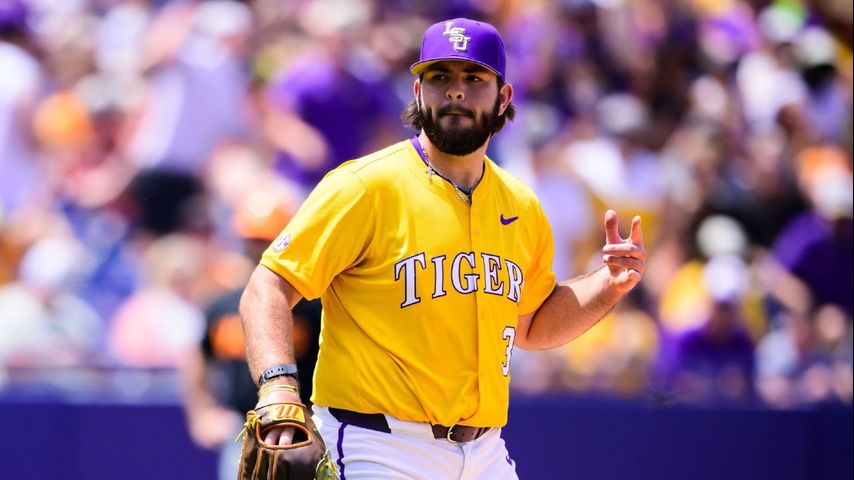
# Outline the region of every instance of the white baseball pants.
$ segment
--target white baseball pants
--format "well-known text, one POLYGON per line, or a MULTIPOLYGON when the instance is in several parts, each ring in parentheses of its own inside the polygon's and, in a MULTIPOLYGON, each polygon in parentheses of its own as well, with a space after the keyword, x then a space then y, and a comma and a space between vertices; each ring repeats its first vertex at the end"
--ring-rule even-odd
POLYGON ((417 480, 518 480, 515 470, 515 464, 509 455, 499 429, 491 430, 478 439, 464 443, 454 443, 444 439, 435 439, 429 424, 402 421, 390 416, 386 416, 391 433, 376 431, 340 422, 331 415, 327 408, 315 405, 313 418, 338 468, 341 480, 372 479, 417 480))

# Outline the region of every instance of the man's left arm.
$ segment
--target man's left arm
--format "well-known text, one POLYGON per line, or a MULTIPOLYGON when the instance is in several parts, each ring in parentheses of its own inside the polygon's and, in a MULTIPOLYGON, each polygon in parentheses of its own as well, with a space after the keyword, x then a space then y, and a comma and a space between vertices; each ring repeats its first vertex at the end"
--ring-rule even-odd
POLYGON ((584 276, 558 283, 552 292, 535 312, 519 317, 515 345, 527 350, 538 350, 552 348, 565 344, 588 330, 613 308, 616 303, 641 280, 647 255, 644 251, 640 217, 634 217, 629 238, 624 239, 619 236, 617 214, 610 209, 605 215, 604 225, 606 236, 606 243, 602 250, 604 267, 584 276))

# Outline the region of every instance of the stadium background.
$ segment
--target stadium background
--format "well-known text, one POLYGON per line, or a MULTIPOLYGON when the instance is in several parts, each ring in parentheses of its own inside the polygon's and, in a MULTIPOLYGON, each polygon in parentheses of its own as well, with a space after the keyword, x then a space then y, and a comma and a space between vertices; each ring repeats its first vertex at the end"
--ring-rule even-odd
MULTIPOLYGON (((185 417, 184 403, 218 401, 231 386, 198 371, 205 362, 238 361, 241 353, 226 323, 211 324, 224 299, 244 285, 261 241, 273 236, 324 172, 345 160, 410 135, 398 117, 412 93, 408 66, 417 56, 420 34, 433 20, 461 15, 488 20, 498 26, 508 46, 508 77, 516 88, 517 118, 490 144, 490 156, 535 189, 554 228, 557 275, 565 278, 591 269, 602 241, 601 215, 607 205, 626 219, 642 214, 650 259, 643 285, 587 335, 563 348, 540 353, 514 351, 511 411, 506 437, 522 478, 851 478, 852 467, 852 4, 841 0, 460 0, 448 1, 294 0, 200 1, 130 0, 0 0, 0 450, 5 478, 214 478, 218 443, 232 435, 236 412, 211 407, 207 421, 185 417)), ((316 321, 307 307, 300 339, 304 362, 311 359, 316 321)))

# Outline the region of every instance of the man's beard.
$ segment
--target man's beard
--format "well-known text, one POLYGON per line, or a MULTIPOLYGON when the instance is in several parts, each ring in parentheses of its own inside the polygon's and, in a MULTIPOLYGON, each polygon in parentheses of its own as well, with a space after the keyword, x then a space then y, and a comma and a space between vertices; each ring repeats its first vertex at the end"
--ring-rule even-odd
POLYGON ((501 100, 497 99, 492 112, 483 112, 476 118, 474 112, 461 106, 447 105, 438 109, 434 115, 433 110, 429 108, 425 110, 419 109, 422 114, 422 127, 424 132, 435 147, 440 151, 448 155, 459 156, 467 155, 482 147, 496 129, 500 104, 501 100), (448 127, 441 126, 439 120, 449 112, 462 113, 474 120, 472 127, 463 127, 457 122, 463 118, 458 118, 448 127))

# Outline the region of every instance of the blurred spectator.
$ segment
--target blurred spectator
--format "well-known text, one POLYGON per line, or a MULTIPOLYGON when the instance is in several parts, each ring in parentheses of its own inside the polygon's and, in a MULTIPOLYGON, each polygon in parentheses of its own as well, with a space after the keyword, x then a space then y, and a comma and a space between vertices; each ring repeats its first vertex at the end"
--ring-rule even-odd
POLYGON ((642 295, 634 294, 597 324, 597 328, 592 329, 562 349, 562 356, 560 388, 580 393, 589 392, 639 398, 645 395, 651 384, 656 353, 661 347, 661 335, 654 319, 642 309, 638 302, 642 295))
POLYGON ((74 284, 85 272, 87 261, 84 250, 75 239, 67 237, 45 237, 31 246, 23 256, 17 281, 0 287, 0 365, 7 367, 45 367, 76 366, 100 357, 98 352, 102 346, 102 324, 96 313, 88 304, 72 293, 74 284))
POLYGON ((223 139, 246 134, 243 102, 249 83, 244 60, 246 38, 252 27, 252 13, 242 2, 227 0, 213 0, 200 2, 173 2, 164 7, 156 16, 146 35, 143 66, 150 76, 144 105, 137 127, 128 144, 128 155, 142 167, 192 175, 199 174, 215 145, 223 139))
POLYGON ((812 310, 816 306, 830 303, 840 306, 850 317, 852 313, 852 290, 854 286, 854 229, 852 203, 854 192, 852 177, 851 157, 843 151, 829 146, 816 146, 804 150, 797 158, 800 187, 810 201, 812 209, 793 218, 779 235, 774 244, 772 259, 783 268, 775 268, 767 277, 769 291, 790 308, 802 313, 812 310), (792 283, 803 283, 809 297, 802 300, 802 305, 791 305, 798 298, 790 293, 792 283))
POLYGON ((37 198, 42 189, 39 183, 45 178, 36 147, 28 130, 37 103, 43 92, 44 84, 43 70, 33 52, 35 45, 27 22, 29 7, 21 0, 4 0, 0 5, 0 72, 5 72, 0 77, 0 225, 16 211, 37 198))
POLYGON ((850 99, 850 86, 845 83, 837 71, 836 64, 838 55, 836 41, 823 27, 813 25, 798 33, 794 40, 793 56, 807 89, 804 108, 807 119, 819 140, 834 142, 842 138, 850 124, 851 113, 850 108, 846 108, 846 100, 850 99))
POLYGON ((349 10, 337 12, 332 18, 327 19, 323 9, 329 2, 313 2, 302 11, 301 24, 315 40, 303 53, 286 65, 277 77, 272 80, 267 93, 269 104, 264 113, 264 133, 279 153, 277 167, 283 176, 298 185, 302 190, 299 195, 302 199, 326 173, 345 161, 357 158, 379 142, 386 133, 386 108, 399 106, 386 104, 383 99, 390 87, 386 81, 382 65, 360 64, 354 54, 353 42, 357 39, 358 27, 368 20, 367 4, 354 1, 349 10))
POLYGON ((112 322, 109 334, 109 350, 113 358, 122 365, 142 367, 176 367, 178 363, 190 350, 200 337, 204 321, 200 308, 191 302, 193 290, 205 265, 202 245, 199 240, 183 234, 171 234, 154 241, 145 253, 145 284, 122 304, 112 322))
POLYGON ((50 165, 55 208, 61 211, 76 235, 92 258, 92 269, 79 286, 79 294, 92 304, 103 318, 110 319, 121 302, 131 294, 139 282, 139 261, 131 244, 132 235, 142 222, 133 209, 128 187, 138 170, 122 155, 120 147, 127 111, 117 91, 118 86, 107 77, 94 74, 82 78, 73 89, 56 93, 46 98, 39 108, 39 121, 35 129, 50 165), (69 124, 78 126, 78 133, 67 132, 64 137, 56 132, 68 129, 69 124))
POLYGON ((633 95, 620 93, 605 96, 597 102, 592 116, 579 116, 574 127, 575 137, 569 141, 564 153, 564 157, 574 175, 581 180, 595 199, 593 211, 603 211, 605 206, 631 212, 643 216, 646 227, 652 233, 647 241, 653 246, 656 242, 661 220, 658 215, 663 211, 667 197, 668 173, 662 160, 654 153, 644 146, 642 140, 647 132, 646 128, 649 123, 649 113, 646 105, 633 95))
POLYGON ((766 403, 777 408, 789 408, 801 405, 829 404, 842 402, 850 404, 852 397, 851 321, 837 306, 827 305, 817 310, 812 317, 790 310, 781 313, 780 328, 771 331, 759 344, 757 350, 757 370, 758 374, 757 389, 766 403))
MULTIPOLYGON (((220 450, 219 479, 236 479, 241 444, 232 440, 242 427, 244 414, 253 408, 257 400, 257 388, 249 372, 245 357, 243 333, 239 312, 239 302, 243 289, 239 288, 225 293, 215 299, 207 306, 205 331, 200 342, 181 364, 184 393, 183 397, 188 426, 192 438, 200 447, 220 450)), ((245 198, 239 200, 232 218, 234 228, 244 243, 245 255, 256 262, 266 248, 285 226, 295 211, 292 200, 268 189, 257 189, 246 193, 245 198)), ((308 404, 311 393, 311 380, 317 355, 320 326, 320 300, 310 302, 303 300, 293 308, 295 351, 302 386, 301 399, 308 404)))
MULTIPOLYGON (((714 258, 736 257, 745 262, 749 261, 752 254, 747 234, 740 224, 730 217, 722 215, 713 215, 705 218, 695 230, 694 246, 690 249, 693 253, 691 258, 678 267, 666 283, 658 302, 658 316, 662 327, 666 334, 679 336, 690 330, 697 330, 706 322, 711 314, 714 300, 710 286, 705 279, 705 269, 708 262, 714 258)), ((752 339, 757 340, 767 329, 767 316, 762 305, 763 292, 758 289, 751 274, 739 296, 737 304, 738 314, 752 339)))
POLYGON ((674 337, 672 346, 664 352, 662 371, 665 383, 678 401, 699 404, 731 404, 746 403, 754 400, 754 347, 740 313, 740 303, 748 287, 749 280, 746 266, 740 258, 733 256, 718 256, 710 259, 703 268, 703 281, 711 301, 710 311, 700 326, 674 337))
POLYGON ((555 155, 551 154, 552 158, 547 158, 550 154, 543 152, 535 152, 534 164, 538 175, 532 184, 551 226, 555 244, 555 252, 553 267, 556 275, 564 275, 557 278, 571 278, 583 270, 590 253, 589 239, 594 226, 593 217, 594 212, 587 192, 570 173, 548 165, 547 163, 556 163, 555 155))

